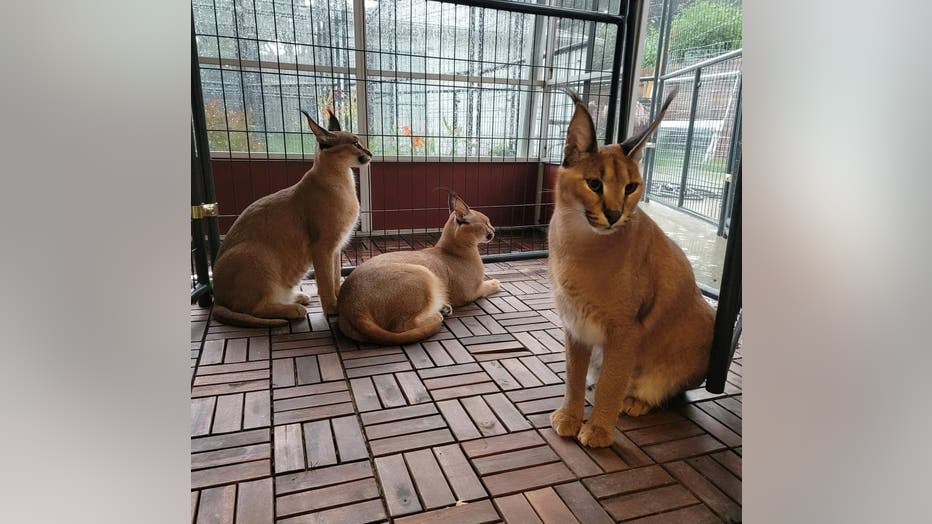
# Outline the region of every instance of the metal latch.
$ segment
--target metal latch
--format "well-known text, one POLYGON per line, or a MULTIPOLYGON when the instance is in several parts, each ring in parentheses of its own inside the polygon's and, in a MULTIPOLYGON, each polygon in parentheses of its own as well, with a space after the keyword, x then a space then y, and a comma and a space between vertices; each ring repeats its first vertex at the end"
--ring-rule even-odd
POLYGON ((724 178, 724 181, 727 183, 731 183, 733 178, 731 174, 726 174, 724 178))
POLYGON ((219 217, 219 207, 217 202, 192 206, 191 213, 192 219, 200 219, 208 217, 219 217))

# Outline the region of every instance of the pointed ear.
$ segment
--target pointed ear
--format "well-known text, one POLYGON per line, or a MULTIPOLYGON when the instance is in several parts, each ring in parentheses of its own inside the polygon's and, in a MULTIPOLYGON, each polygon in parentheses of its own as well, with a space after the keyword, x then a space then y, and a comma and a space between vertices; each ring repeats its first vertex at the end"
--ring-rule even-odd
POLYGON ((468 205, 460 198, 458 194, 451 190, 449 193, 448 203, 450 211, 456 214, 457 218, 462 219, 470 212, 468 205))
POLYGON ((660 124, 673 100, 676 96, 678 92, 678 88, 674 88, 667 97, 654 121, 649 124, 643 131, 633 136, 626 140, 620 145, 626 156, 634 162, 639 162, 643 152, 643 148, 646 144, 648 140, 660 124))
POLYGON ((328 108, 327 112, 328 116, 328 131, 342 131, 339 121, 332 110, 328 108))
POLYGON ((567 94, 573 99, 575 110, 567 131, 563 165, 567 166, 578 160, 583 155, 597 151, 596 133, 592 119, 582 99, 573 90, 566 90, 567 94))
POLYGON ((335 137, 328 131, 320 126, 311 118, 307 112, 301 110, 307 120, 309 126, 311 130, 315 135, 319 143, 325 143, 333 141, 335 137))

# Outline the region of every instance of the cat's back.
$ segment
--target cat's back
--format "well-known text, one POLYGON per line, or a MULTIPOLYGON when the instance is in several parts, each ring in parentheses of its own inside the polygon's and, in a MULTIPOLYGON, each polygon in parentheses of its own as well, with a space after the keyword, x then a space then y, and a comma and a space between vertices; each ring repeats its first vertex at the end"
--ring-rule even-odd
POLYGON ((292 208, 292 196, 296 186, 291 186, 271 194, 261 197, 249 205, 237 218, 224 238, 220 254, 244 243, 250 243, 267 244, 283 233, 289 232, 294 228, 288 226, 301 219, 292 208))

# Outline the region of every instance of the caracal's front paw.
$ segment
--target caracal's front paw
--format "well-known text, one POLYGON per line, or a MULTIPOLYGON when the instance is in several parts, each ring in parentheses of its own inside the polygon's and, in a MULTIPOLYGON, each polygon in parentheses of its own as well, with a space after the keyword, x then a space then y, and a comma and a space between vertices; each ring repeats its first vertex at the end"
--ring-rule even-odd
POLYGON ((631 397, 627 397, 624 401, 622 409, 622 413, 634 417, 640 416, 646 414, 651 411, 652 407, 641 399, 631 397))
POLYGON ((439 312, 443 318, 450 317, 453 313, 453 308, 450 304, 444 303, 446 304, 443 304, 439 312))
POLYGON ((308 294, 301 292, 295 293, 295 302, 299 304, 306 305, 310 304, 311 300, 310 296, 308 294))
POLYGON ((496 279, 491 279, 484 282, 485 296, 497 293, 501 287, 500 281, 496 279))
POLYGON ((571 437, 577 435, 582 425, 581 419, 570 414, 562 408, 553 411, 550 417, 552 429, 559 435, 563 437, 571 437))
POLYGON ((578 437, 579 442, 586 446, 593 448, 601 448, 610 446, 614 440, 613 428, 605 428, 588 422, 582 426, 579 432, 578 437))

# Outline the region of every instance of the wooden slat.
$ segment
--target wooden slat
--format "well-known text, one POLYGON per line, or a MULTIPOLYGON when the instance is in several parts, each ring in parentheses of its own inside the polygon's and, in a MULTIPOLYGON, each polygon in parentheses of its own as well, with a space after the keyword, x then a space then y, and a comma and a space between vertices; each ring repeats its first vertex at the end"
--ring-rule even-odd
POLYGON ((304 443, 306 452, 307 468, 315 468, 337 464, 336 447, 332 434, 329 420, 321 420, 303 424, 304 436, 304 443))
POLYGON ((494 501, 505 521, 511 523, 536 524, 543 524, 533 508, 523 494, 516 494, 503 497, 494 498, 494 501))
POLYGON ((284 426, 276 426, 274 432, 275 454, 275 468, 276 474, 297 470, 305 469, 304 448, 301 424, 292 424, 284 426))
POLYGON ((570 524, 579 522, 571 511, 551 487, 541 489, 527 492, 525 496, 545 524, 570 524))
POLYGON ((360 429, 358 422, 355 416, 347 416, 335 418, 331 420, 338 450, 340 461, 344 462, 358 460, 368 457, 365 440, 360 429))
POLYGON ((680 508, 699 502, 689 491, 679 484, 666 486, 619 496, 604 500, 602 504, 612 517, 622 521, 652 514, 680 508))
POLYGON ((412 452, 405 453, 404 457, 423 503, 425 509, 434 509, 453 504, 456 500, 433 453, 429 448, 412 452))
POLYGON ((418 512, 422 510, 414 485, 406 467, 403 457, 399 455, 375 458, 375 465, 385 497, 389 512, 392 517, 396 517, 418 512))
POLYGON ((230 485, 228 486, 206 489, 201 492, 197 520, 197 524, 233 524, 235 512, 236 485, 230 485))
POLYGON ((547 464, 483 477, 483 481, 493 496, 503 495, 532 489, 568 481, 576 479, 573 473, 561 462, 547 464))
POLYGON ((527 431, 467 442, 462 444, 463 450, 471 459, 503 452, 544 445, 545 441, 538 435, 536 431, 527 431))
POLYGON ((371 477, 336 485, 279 496, 275 502, 276 511, 279 518, 307 512, 318 511, 324 509, 349 503, 378 498, 379 492, 375 479, 371 477))
POLYGON ((448 480, 450 486, 453 490, 458 501, 472 501, 487 496, 485 489, 476 476, 459 446, 454 444, 435 448, 433 451, 448 480))
POLYGON ((401 518, 394 521, 399 524, 445 524, 449 523, 464 524, 485 524, 499 521, 499 517, 491 503, 487 500, 433 511, 401 518))
POLYGON ((271 477, 259 480, 240 483, 238 487, 236 510, 236 522, 242 523, 271 524, 274 518, 273 501, 273 486, 271 477))

